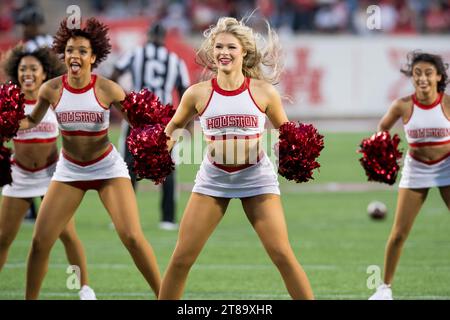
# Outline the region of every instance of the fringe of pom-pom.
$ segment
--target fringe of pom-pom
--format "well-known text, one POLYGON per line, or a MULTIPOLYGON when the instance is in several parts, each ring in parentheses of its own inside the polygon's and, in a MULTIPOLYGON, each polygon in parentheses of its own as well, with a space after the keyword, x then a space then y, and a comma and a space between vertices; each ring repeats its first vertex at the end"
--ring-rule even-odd
POLYGON ((174 163, 167 149, 167 142, 168 138, 164 131, 165 127, 173 116, 175 112, 174 108, 170 105, 164 105, 154 93, 145 88, 138 92, 130 92, 122 103, 123 110, 125 111, 132 129, 127 140, 127 146, 134 159, 133 169, 136 174, 138 179, 151 179, 156 184, 162 183, 165 179, 174 169, 174 163))
POLYGON ((400 167, 398 162, 402 157, 402 153, 398 148, 400 141, 399 135, 395 134, 392 138, 387 130, 373 134, 370 138, 363 139, 360 145, 359 153, 362 153, 362 157, 359 161, 364 169, 369 181, 375 181, 385 183, 392 185, 395 183, 400 167))
POLYGON ((146 88, 145 88, 137 92, 130 92, 122 103, 123 110, 126 112, 130 124, 133 128, 148 125, 160 124, 166 126, 175 113, 175 110, 171 104, 162 104, 157 96, 146 88))
POLYGON ((2 140, 8 140, 15 136, 19 128, 19 121, 25 117, 24 108, 25 99, 23 94, 18 86, 10 83, 8 84, 4 84, 0 86, 0 136, 2 140))
POLYGON ((134 168, 138 179, 146 178, 153 180, 157 184, 162 183, 165 179, 174 169, 174 164, 170 155, 167 149, 167 137, 164 131, 164 127, 159 124, 154 125, 149 125, 133 129, 127 139, 127 145, 134 159, 134 168))
POLYGON ((319 156, 321 151, 324 147, 323 136, 319 134, 317 130, 313 125, 294 122, 290 121, 283 124, 279 129, 279 142, 274 146, 275 150, 278 154, 278 173, 282 176, 289 180, 293 180, 298 183, 302 182, 306 182, 313 178, 313 170, 321 166, 316 160, 319 156))

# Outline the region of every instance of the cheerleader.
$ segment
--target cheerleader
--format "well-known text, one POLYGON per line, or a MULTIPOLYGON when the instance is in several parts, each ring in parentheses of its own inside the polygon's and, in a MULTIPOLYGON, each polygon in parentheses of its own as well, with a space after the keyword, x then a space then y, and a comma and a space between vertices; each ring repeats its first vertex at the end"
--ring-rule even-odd
POLYGON ((262 149, 261 137, 264 130, 266 115, 276 129, 288 121, 282 106, 280 96, 272 84, 276 82, 281 71, 279 61, 280 57, 276 34, 270 30, 266 48, 257 48, 256 35, 253 30, 242 22, 230 17, 223 17, 205 33, 206 39, 198 53, 199 60, 213 73, 213 79, 193 85, 186 91, 174 116, 166 129, 166 133, 172 140, 169 144, 169 149, 173 146, 177 129, 183 128, 195 115, 199 115, 202 128, 208 144, 208 151, 197 174, 194 186, 180 225, 178 240, 162 282, 159 299, 181 299, 188 273, 206 242, 224 215, 231 198, 240 199, 246 215, 270 257, 280 272, 288 292, 293 299, 313 299, 313 294, 307 276, 297 260, 289 242, 287 229, 281 201, 277 175, 271 162, 262 149))
POLYGON ((391 285, 393 281, 395 271, 398 264, 403 246, 412 228, 414 221, 426 199, 429 189, 437 186, 446 206, 450 211, 450 96, 444 93, 448 80, 447 67, 440 56, 421 52, 411 52, 408 56, 407 68, 401 71, 412 79, 415 91, 412 95, 395 100, 378 125, 378 131, 390 130, 399 119, 403 122, 406 138, 410 148, 405 158, 398 192, 397 205, 394 222, 386 247, 384 267, 384 282, 370 298, 370 300, 393 300, 391 285))
POLYGON ((62 22, 54 38, 53 49, 64 57, 67 73, 43 84, 39 92, 37 104, 32 113, 21 122, 21 129, 29 129, 39 124, 50 106, 56 115, 62 137, 62 148, 59 159, 45 198, 42 203, 36 224, 27 267, 26 299, 37 299, 47 268, 49 255, 53 244, 80 204, 87 190, 92 189, 96 190, 105 208, 109 214, 120 238, 132 257, 135 264, 157 297, 160 285, 160 273, 153 250, 143 234, 140 223, 137 204, 126 164, 108 138, 110 105, 122 110, 120 102, 126 97, 123 89, 116 83, 92 73, 93 69, 106 58, 111 49, 106 26, 94 18, 90 18, 83 29, 68 28, 66 20, 62 22))
MULTIPOLYGON (((0 211, 0 271, 6 262, 9 249, 18 232, 23 219, 27 212, 34 197, 44 197, 56 166, 58 155, 56 140, 59 133, 56 118, 53 112, 48 111, 44 116, 40 124, 32 129, 18 131, 17 136, 13 139, 14 149, 14 155, 12 159, 12 174, 13 182, 9 185, 5 185, 2 190, 2 205, 0 211)), ((65 72, 66 68, 50 50, 45 48, 31 52, 21 46, 17 46, 9 52, 3 63, 4 71, 12 82, 20 86, 25 98, 25 111, 28 115, 34 109, 39 89, 44 81, 60 75, 65 72)), ((71 218, 59 236, 64 245, 69 263, 80 268, 80 282, 82 289, 79 293, 82 300, 95 300, 95 293, 88 285, 88 278, 85 253, 81 242, 76 233, 74 218, 71 218)))

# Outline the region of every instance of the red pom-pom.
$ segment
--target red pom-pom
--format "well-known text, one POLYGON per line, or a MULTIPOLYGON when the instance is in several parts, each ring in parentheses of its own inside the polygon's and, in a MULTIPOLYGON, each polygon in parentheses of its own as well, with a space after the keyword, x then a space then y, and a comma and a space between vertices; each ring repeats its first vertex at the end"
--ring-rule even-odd
POLYGON ((165 105, 161 103, 158 97, 152 92, 145 88, 137 93, 133 91, 127 95, 122 104, 123 109, 126 113, 129 121, 132 127, 138 127, 146 125, 152 125, 159 124, 166 126, 175 113, 173 106, 169 104, 165 105))
POLYGON ((0 187, 4 187, 2 186, 12 183, 11 168, 10 158, 11 154, 11 149, 4 147, 1 143, 0 145, 0 187))
POLYGON ((153 180, 157 184, 162 183, 165 179, 174 169, 174 163, 167 149, 167 142, 168 138, 164 131, 164 127, 159 124, 133 128, 127 140, 127 146, 134 159, 134 170, 139 180, 145 178, 153 180))
POLYGON ((316 128, 312 125, 293 122, 285 122, 279 129, 279 141, 274 147, 275 151, 278 155, 278 173, 282 176, 289 180, 293 180, 298 183, 301 182, 306 182, 312 178, 313 170, 321 166, 316 160, 324 146, 323 136, 318 133, 316 128))
POLYGON ((0 86, 0 137, 4 137, 1 139, 9 139, 15 136, 19 128, 19 121, 25 117, 24 108, 25 99, 23 94, 18 86, 10 83, 8 84, 4 84, 0 86))
POLYGON ((402 152, 397 149, 400 142, 400 137, 396 134, 391 138, 391 137, 388 131, 384 131, 373 134, 370 138, 363 139, 361 143, 358 152, 363 154, 363 157, 359 160, 364 169, 369 181, 376 181, 385 183, 392 185, 395 183, 400 167, 398 163, 402 156, 402 152))

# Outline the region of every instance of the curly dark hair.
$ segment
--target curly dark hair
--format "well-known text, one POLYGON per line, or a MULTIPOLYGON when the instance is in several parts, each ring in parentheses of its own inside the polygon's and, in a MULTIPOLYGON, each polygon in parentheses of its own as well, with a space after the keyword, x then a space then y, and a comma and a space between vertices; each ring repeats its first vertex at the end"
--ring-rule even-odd
POLYGON ((64 55, 66 46, 69 39, 76 37, 83 37, 89 40, 91 45, 93 54, 95 53, 96 59, 92 66, 93 69, 98 66, 101 62, 105 60, 107 56, 111 51, 111 47, 110 40, 108 36, 108 27, 104 24, 94 18, 89 18, 86 22, 85 27, 81 29, 72 29, 68 27, 67 18, 62 21, 53 41, 53 49, 56 53, 64 55))
POLYGON ((443 62, 443 60, 441 56, 433 54, 421 52, 416 50, 408 53, 407 58, 408 61, 406 67, 401 69, 400 71, 407 76, 411 78, 414 65, 420 62, 425 62, 430 63, 434 65, 436 69, 438 74, 441 75, 441 80, 438 82, 437 87, 438 92, 444 92, 449 81, 446 69, 447 70, 449 65, 443 62))
POLYGON ((8 51, 5 57, 2 62, 2 67, 8 78, 15 84, 20 85, 18 77, 18 69, 20 62, 24 57, 31 56, 36 58, 41 64, 46 75, 46 80, 54 78, 63 74, 67 71, 65 66, 59 58, 50 48, 44 47, 32 52, 31 51, 27 51, 23 45, 18 45, 8 51))

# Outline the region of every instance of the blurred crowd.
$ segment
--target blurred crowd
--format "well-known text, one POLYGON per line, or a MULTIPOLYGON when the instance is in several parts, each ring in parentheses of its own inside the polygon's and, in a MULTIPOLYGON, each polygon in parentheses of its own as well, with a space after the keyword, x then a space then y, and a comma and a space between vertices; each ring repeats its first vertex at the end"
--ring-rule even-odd
MULTIPOLYGON (((243 17, 253 12, 253 16, 267 18, 276 29, 289 33, 340 33, 364 35, 375 32, 389 34, 442 34, 450 31, 450 0, 318 0, 83 0, 75 1, 67 1, 67 5, 77 3, 85 10, 90 10, 89 15, 102 16, 113 19, 128 18, 138 16, 145 16, 151 19, 163 20, 166 27, 175 28, 185 34, 200 32, 216 21, 219 16, 228 16, 243 17), (371 13, 366 11, 370 5, 377 5, 380 10, 381 18, 381 29, 373 31, 367 28, 367 20, 371 13)), ((1 0, 0 5, 0 32, 7 32, 13 29, 16 22, 17 13, 21 7, 36 3, 44 7, 52 6, 53 0, 1 0)))

